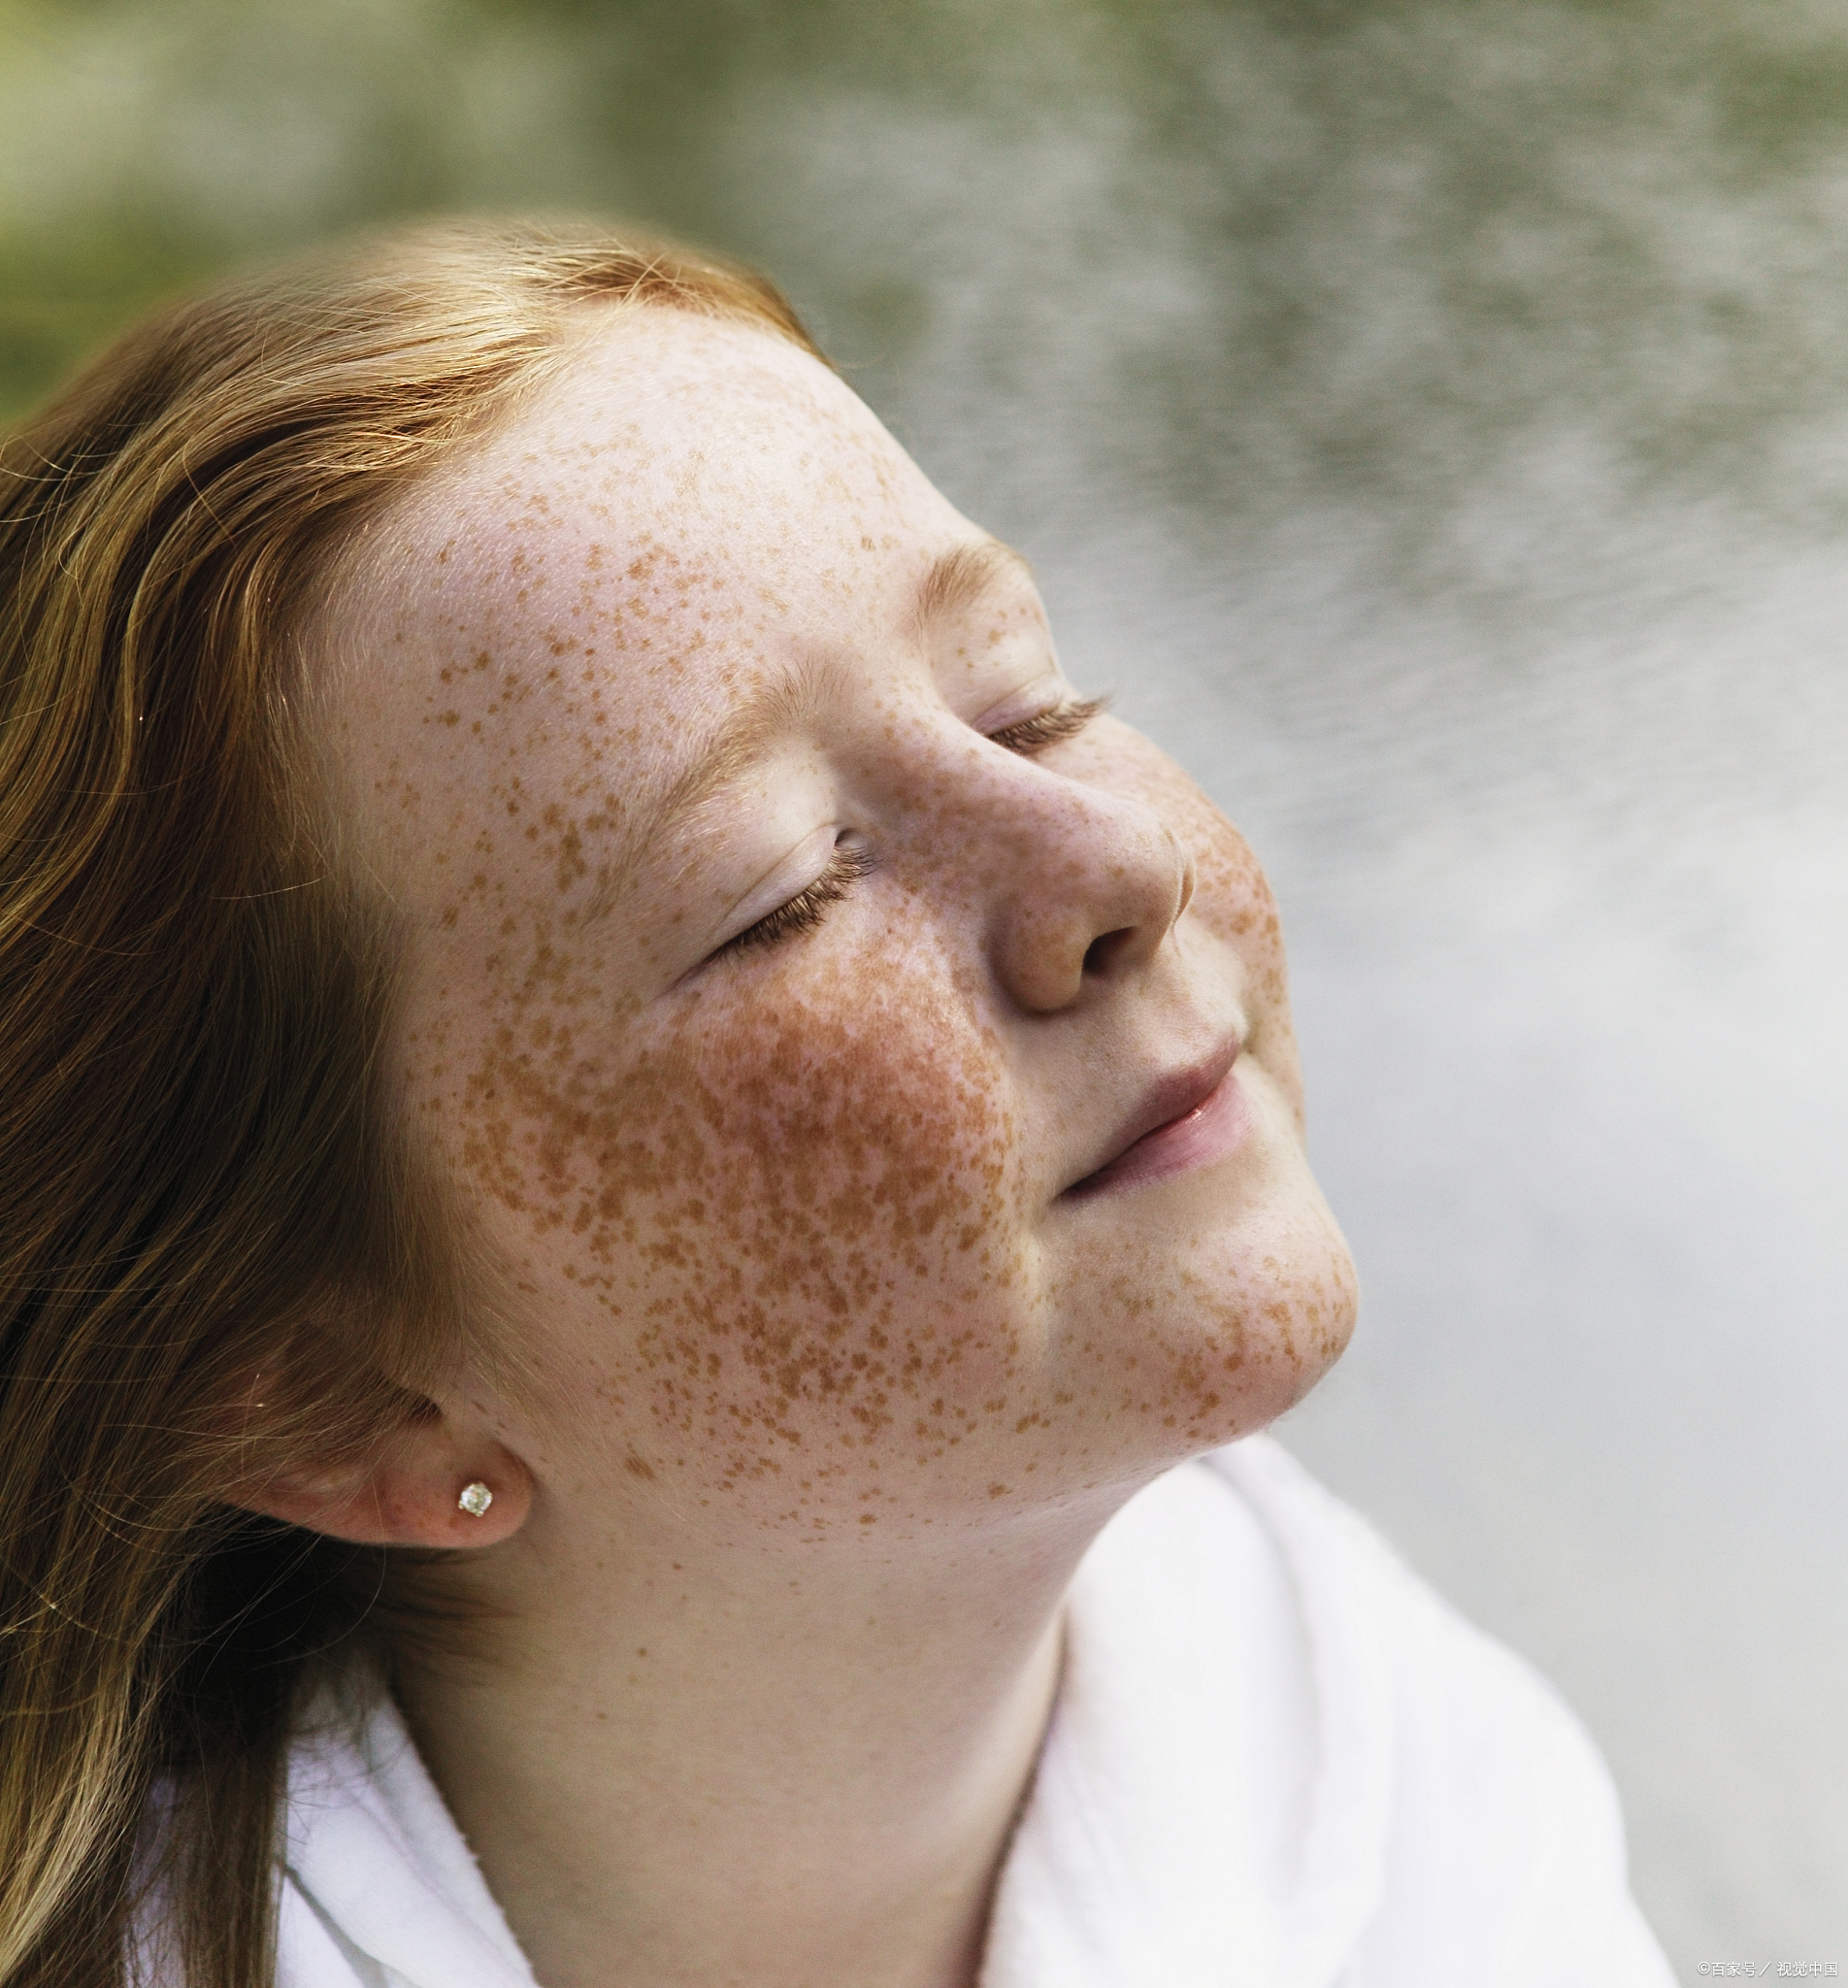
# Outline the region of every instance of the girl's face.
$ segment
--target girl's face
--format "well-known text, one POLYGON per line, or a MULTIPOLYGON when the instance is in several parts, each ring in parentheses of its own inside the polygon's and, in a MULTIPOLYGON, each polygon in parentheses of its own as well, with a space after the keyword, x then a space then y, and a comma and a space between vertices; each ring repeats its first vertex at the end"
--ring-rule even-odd
POLYGON ((667 1505, 711 1528, 877 1541, 1127 1483, 1273 1418, 1324 1372, 1349 1334, 1355 1295, 1346 1249, 1306 1166, 1278 917, 1245 843, 1170 760, 1122 722, 1087 713, 1063 677, 1028 570, 941 498, 848 388, 803 351, 748 326, 650 307, 620 312, 498 438, 406 506, 361 551, 332 617, 338 755, 368 860, 403 910, 411 942, 399 1050, 410 1111, 447 1163, 469 1216, 510 1270, 506 1309, 532 1376, 515 1403, 484 1396, 497 1434, 532 1467, 543 1497, 667 1505))

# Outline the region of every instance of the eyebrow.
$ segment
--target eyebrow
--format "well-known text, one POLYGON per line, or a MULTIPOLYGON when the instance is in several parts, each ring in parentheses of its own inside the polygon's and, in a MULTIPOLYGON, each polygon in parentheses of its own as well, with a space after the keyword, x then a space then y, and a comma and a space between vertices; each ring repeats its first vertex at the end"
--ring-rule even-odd
MULTIPOLYGON (((631 874, 648 838, 702 805, 750 768, 773 740, 793 728, 816 708, 839 666, 828 658, 806 661, 786 676, 753 690, 724 723, 710 748, 688 765, 646 809, 644 832, 630 847, 617 875, 631 874)), ((993 538, 959 545, 939 555, 920 579, 909 614, 909 633, 921 635, 943 616, 972 606, 1003 579, 1032 579, 1032 570, 1023 553, 993 538)))
POLYGON ((787 676, 752 690, 718 731, 712 745, 676 777, 648 811, 650 829, 656 831, 676 818, 698 808, 715 792, 748 770, 774 739, 791 729, 817 707, 829 679, 838 673, 832 660, 814 659, 802 663, 787 676))
POLYGON ((998 539, 989 538, 956 547, 940 555, 927 571, 917 588, 912 614, 912 632, 921 633, 945 614, 972 606, 1002 578, 1033 580, 1031 566, 1023 554, 998 539))
MULTIPOLYGON (((813 712, 835 672, 833 664, 817 658, 801 665, 784 678, 752 690, 720 730, 710 750, 701 755, 674 780, 649 812, 656 828, 694 809, 747 769, 771 741, 813 712)), ((1004 578, 1032 580, 1031 568, 1023 555, 1000 540, 989 538, 957 546, 937 556, 917 585, 910 616, 910 633, 921 634, 945 615, 972 606, 1004 578)))

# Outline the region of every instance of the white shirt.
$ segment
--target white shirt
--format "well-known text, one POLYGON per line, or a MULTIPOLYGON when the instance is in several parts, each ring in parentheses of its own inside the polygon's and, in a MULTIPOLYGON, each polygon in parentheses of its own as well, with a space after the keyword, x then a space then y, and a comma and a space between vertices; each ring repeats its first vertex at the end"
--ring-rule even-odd
MULTIPOLYGON (((1271 1441, 1255 1437, 1170 1474, 1130 1502, 1085 1555, 1070 1595, 1066 1668, 1027 1806, 1007 1854, 988 1937, 981 1988, 1670 1988, 1671 1973, 1628 1893, 1621 1824, 1609 1776, 1575 1718, 1524 1663, 1463 1622, 1271 1441)), ((330 1727, 301 1740, 291 1754, 278 1988, 533 1988, 532 1974, 392 1706, 380 1704, 357 1740, 330 1727)))

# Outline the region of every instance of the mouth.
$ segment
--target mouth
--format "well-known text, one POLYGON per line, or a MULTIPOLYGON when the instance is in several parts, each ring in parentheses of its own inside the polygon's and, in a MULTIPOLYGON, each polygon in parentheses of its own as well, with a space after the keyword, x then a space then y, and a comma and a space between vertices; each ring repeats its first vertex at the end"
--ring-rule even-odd
POLYGON ((1249 1112, 1233 1070, 1243 1044, 1236 1035, 1210 1055, 1155 1081, 1111 1139, 1100 1163, 1061 1192, 1060 1200, 1072 1202, 1187 1172, 1228 1155, 1240 1143, 1249 1126, 1249 1112))

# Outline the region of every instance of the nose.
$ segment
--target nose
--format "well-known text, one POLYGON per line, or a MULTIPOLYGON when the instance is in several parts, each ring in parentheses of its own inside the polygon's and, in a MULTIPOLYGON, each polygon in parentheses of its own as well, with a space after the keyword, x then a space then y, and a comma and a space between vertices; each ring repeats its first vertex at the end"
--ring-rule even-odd
POLYGON ((1011 999, 1026 1011, 1048 1014, 1072 1007, 1088 993, 1131 974, 1153 957, 1184 910, 1194 888, 1194 862, 1157 814, 1140 802, 1019 760, 995 768, 994 784, 972 852, 985 874, 988 887, 987 949, 992 970, 1011 999))

